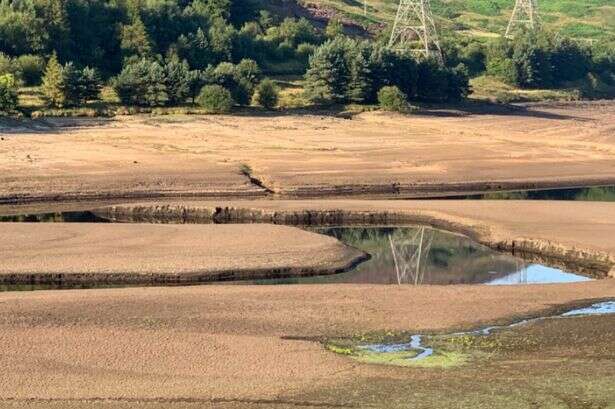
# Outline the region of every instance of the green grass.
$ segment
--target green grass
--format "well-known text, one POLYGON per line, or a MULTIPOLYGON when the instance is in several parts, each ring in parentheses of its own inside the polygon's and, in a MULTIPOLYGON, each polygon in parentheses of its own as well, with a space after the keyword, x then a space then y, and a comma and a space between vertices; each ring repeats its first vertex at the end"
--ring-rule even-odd
MULTIPOLYGON (((539 4, 539 10, 543 23, 547 29, 562 33, 576 38, 589 39, 596 39, 615 38, 615 18, 608 18, 613 16, 613 12, 608 10, 615 6, 612 0, 591 0, 580 2, 569 0, 541 0, 539 4)), ((480 33, 503 34, 514 4, 514 0, 432 0, 431 4, 438 26, 443 30, 466 31, 480 35, 480 33)), ((310 0, 309 3, 336 10, 346 18, 364 26, 376 23, 390 24, 394 19, 398 2, 397 0, 366 0, 368 5, 368 14, 363 16, 363 0, 310 0)), ((302 1, 308 4, 307 0, 302 1)))
POLYGON ((560 89, 520 89, 511 86, 494 77, 484 75, 471 79, 470 83, 473 91, 469 98, 480 100, 485 100, 504 103, 517 102, 556 101, 567 101, 580 99, 583 95, 579 89, 572 88, 560 89))

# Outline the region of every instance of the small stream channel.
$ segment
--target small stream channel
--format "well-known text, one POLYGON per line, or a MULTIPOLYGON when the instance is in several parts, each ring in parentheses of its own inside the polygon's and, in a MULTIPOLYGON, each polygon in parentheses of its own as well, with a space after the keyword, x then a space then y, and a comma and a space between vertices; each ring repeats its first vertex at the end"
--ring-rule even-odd
MULTIPOLYGON (((514 322, 508 325, 496 326, 489 326, 470 331, 452 333, 444 336, 455 337, 467 335, 476 336, 486 336, 491 334, 495 331, 503 330, 513 328, 531 323, 548 319, 559 319, 568 317, 598 315, 615 314, 615 301, 606 301, 593 304, 587 307, 575 308, 558 315, 538 317, 514 322)), ((415 334, 410 336, 409 342, 405 343, 381 344, 371 344, 358 346, 359 348, 370 353, 379 354, 394 354, 409 351, 413 351, 417 354, 406 359, 411 362, 415 362, 423 360, 433 355, 435 350, 431 347, 423 344, 424 335, 420 334, 415 334)))

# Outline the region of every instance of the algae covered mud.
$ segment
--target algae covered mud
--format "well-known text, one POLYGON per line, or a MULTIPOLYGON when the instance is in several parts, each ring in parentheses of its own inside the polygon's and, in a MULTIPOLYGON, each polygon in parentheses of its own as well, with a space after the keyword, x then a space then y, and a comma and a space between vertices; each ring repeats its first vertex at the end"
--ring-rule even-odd
POLYGON ((530 324, 548 320, 615 314, 615 300, 593 303, 588 306, 573 308, 556 315, 542 316, 519 320, 507 325, 492 325, 468 331, 456 332, 450 334, 436 335, 414 334, 407 336, 408 342, 365 343, 365 341, 341 340, 332 340, 326 344, 326 348, 330 351, 349 356, 361 362, 368 363, 402 366, 444 367, 461 365, 471 358, 470 349, 487 345, 492 349, 498 348, 499 344, 498 340, 486 341, 486 337, 498 332, 515 329, 530 324))

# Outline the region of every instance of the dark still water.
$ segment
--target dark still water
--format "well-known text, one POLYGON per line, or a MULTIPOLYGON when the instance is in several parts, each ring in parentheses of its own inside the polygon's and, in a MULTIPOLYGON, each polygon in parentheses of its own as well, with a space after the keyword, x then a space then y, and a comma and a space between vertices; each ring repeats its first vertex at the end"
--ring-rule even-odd
POLYGON ((257 284, 330 283, 414 284, 434 284, 438 285, 457 284, 483 284, 496 285, 587 281, 589 278, 543 265, 530 263, 512 255, 497 252, 466 237, 441 230, 418 227, 349 227, 313 228, 309 230, 334 237, 347 244, 365 251, 371 255, 371 259, 344 273, 326 276, 250 281, 257 284))
POLYGON ((445 197, 440 199, 461 199, 484 200, 553 200, 576 201, 592 201, 615 202, 615 186, 602 186, 600 187, 585 187, 558 189, 528 190, 520 191, 507 191, 479 194, 451 196, 445 197))

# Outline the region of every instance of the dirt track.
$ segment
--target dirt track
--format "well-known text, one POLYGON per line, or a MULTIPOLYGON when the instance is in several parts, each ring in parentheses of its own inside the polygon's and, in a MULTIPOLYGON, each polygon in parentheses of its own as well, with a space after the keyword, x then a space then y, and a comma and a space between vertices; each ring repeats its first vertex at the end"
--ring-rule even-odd
POLYGON ((615 183, 615 102, 540 105, 516 110, 493 108, 485 112, 442 110, 406 117, 380 113, 363 113, 351 120, 315 115, 122 117, 111 120, 87 119, 62 119, 0 123, 0 202, 183 196, 216 197, 257 197, 267 195, 257 181, 280 196, 301 196, 358 195, 396 197, 514 188, 615 183), (240 172, 251 171, 252 180, 240 172))

